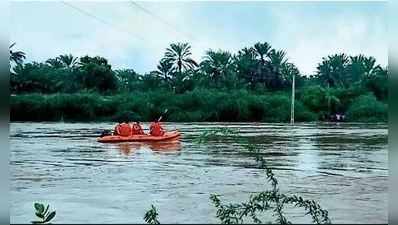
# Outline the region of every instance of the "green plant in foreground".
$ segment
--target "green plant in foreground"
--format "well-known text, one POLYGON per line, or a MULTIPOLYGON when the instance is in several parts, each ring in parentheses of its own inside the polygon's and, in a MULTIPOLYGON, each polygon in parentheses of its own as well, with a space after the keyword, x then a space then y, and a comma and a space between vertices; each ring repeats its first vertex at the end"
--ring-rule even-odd
POLYGON ((307 211, 305 215, 311 215, 313 223, 320 224, 330 224, 331 222, 328 216, 328 211, 321 208, 321 206, 313 200, 306 200, 297 195, 287 195, 279 193, 278 182, 271 168, 267 166, 266 162, 262 156, 259 148, 257 145, 249 144, 247 140, 237 134, 237 132, 230 132, 229 134, 235 135, 240 143, 251 153, 255 155, 255 159, 258 164, 260 169, 264 170, 268 182, 271 183, 272 189, 260 192, 261 193, 252 194, 247 202, 236 204, 222 204, 222 203, 218 195, 212 194, 210 198, 212 202, 217 209, 216 215, 222 224, 241 223, 247 222, 244 219, 250 219, 255 223, 264 223, 258 216, 258 213, 264 213, 269 210, 273 212, 272 216, 276 217, 276 222, 280 224, 290 224, 291 222, 287 219, 283 210, 285 206, 289 204, 295 207, 303 208, 307 211))
POLYGON ((36 211, 35 214, 40 220, 36 221, 32 221, 33 224, 43 224, 48 223, 55 217, 56 213, 56 211, 49 212, 49 207, 48 203, 46 207, 45 208, 44 204, 38 203, 34 203, 34 207, 36 211))
MULTIPOLYGON (((259 217, 258 213, 264 213, 267 211, 273 212, 272 216, 276 217, 276 222, 280 224, 290 224, 290 221, 287 219, 283 210, 285 206, 290 204, 294 207, 304 208, 306 215, 311 215, 313 223, 320 224, 330 224, 331 222, 328 216, 328 211, 321 208, 321 206, 313 200, 306 200, 297 195, 287 195, 279 193, 278 182, 271 168, 267 166, 258 146, 248 143, 247 140, 227 128, 223 128, 222 132, 216 130, 207 133, 215 134, 219 132, 225 135, 230 134, 235 135, 246 150, 255 155, 255 161, 259 164, 259 168, 264 170, 267 178, 267 181, 271 183, 272 189, 260 192, 261 193, 252 194, 247 202, 235 204, 222 204, 219 195, 213 194, 210 197, 211 201, 217 209, 216 215, 222 224, 244 223, 251 219, 253 223, 263 223, 259 217)), ((208 140, 205 137, 201 142, 208 140)))
POLYGON ((220 128, 208 130, 205 131, 200 134, 199 137, 194 140, 195 143, 200 144, 205 142, 211 139, 214 139, 220 137, 224 137, 230 135, 235 135, 235 137, 238 133, 238 131, 231 129, 227 127, 222 127, 220 128))
POLYGON ((158 220, 158 213, 156 208, 152 205, 151 204, 151 209, 147 211, 144 217, 145 222, 148 224, 160 224, 158 220))
POLYGON ((264 213, 269 210, 273 212, 272 216, 276 217, 276 222, 280 224, 290 224, 291 222, 287 219, 283 210, 287 204, 293 205, 295 207, 303 208, 307 211, 305 215, 309 215, 312 217, 313 223, 320 224, 330 224, 331 222, 328 216, 328 211, 321 208, 321 206, 313 200, 306 200, 297 195, 287 195, 279 193, 278 182, 272 170, 266 166, 265 160, 259 154, 259 149, 249 144, 248 149, 256 153, 256 161, 260 163, 260 168, 264 170, 268 181, 272 186, 272 190, 263 191, 259 193, 252 194, 247 202, 236 204, 222 204, 218 195, 212 194, 210 198, 217 210, 216 216, 219 218, 222 224, 244 223, 246 218, 252 220, 252 222, 260 224, 264 222, 258 217, 258 213, 264 213))

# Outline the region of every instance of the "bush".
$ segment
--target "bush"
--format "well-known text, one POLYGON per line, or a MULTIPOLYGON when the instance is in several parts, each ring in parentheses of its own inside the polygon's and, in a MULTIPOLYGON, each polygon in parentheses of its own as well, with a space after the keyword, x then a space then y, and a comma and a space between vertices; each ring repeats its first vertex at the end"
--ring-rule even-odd
POLYGON ((318 117, 319 116, 315 113, 311 111, 301 102, 296 100, 295 103, 295 121, 300 122, 305 122, 316 121, 318 117))
POLYGON ((52 107, 55 107, 49 110, 56 113, 56 115, 62 115, 62 119, 69 121, 89 121, 94 120, 98 117, 95 113, 95 109, 101 105, 100 98, 93 94, 79 94, 75 95, 71 94, 58 94, 54 95, 47 96, 47 100, 52 107))
POLYGON ((268 107, 268 102, 266 102, 266 99, 261 97, 262 96, 253 96, 249 99, 248 104, 248 113, 249 113, 248 117, 249 117, 251 121, 262 121, 266 112, 266 108, 268 107))
POLYGON ((327 101, 325 97, 325 89, 320 86, 311 86, 302 90, 297 93, 297 97, 308 109, 317 114, 318 118, 319 118, 328 111, 327 101))
POLYGON ((286 95, 273 95, 268 98, 268 106, 265 119, 264 120, 268 122, 286 122, 290 121, 291 103, 291 99, 286 95))
POLYGON ((347 113, 347 121, 373 122, 384 121, 388 121, 388 109, 387 105, 377 100, 373 94, 364 95, 357 97, 349 107, 347 113))
POLYGON ((48 112, 47 108, 47 104, 45 96, 38 94, 33 94, 26 96, 12 96, 10 104, 10 121, 34 121, 47 120, 51 120, 51 118, 46 117, 47 112, 48 112))
POLYGON ((125 121, 142 121, 142 117, 139 115, 133 112, 128 111, 124 111, 122 112, 118 112, 112 117, 112 121, 120 122, 125 121))
MULTIPOLYGON (((202 89, 196 89, 182 94, 175 94, 169 91, 160 90, 144 92, 135 92, 106 96, 94 93, 56 94, 49 95, 31 94, 12 96, 10 100, 11 121, 107 121, 130 120, 151 121, 157 119, 162 115, 165 121, 182 122, 222 121, 265 122, 290 122, 291 98, 289 92, 267 93, 263 94, 237 90, 226 91, 202 89), (166 108, 168 110, 167 114, 163 115, 166 108)), ((387 121, 387 106, 379 101, 372 95, 361 95, 360 99, 356 97, 349 106, 347 114, 350 121, 387 121)), ((316 88, 310 91, 312 99, 308 97, 298 97, 295 102, 295 121, 314 121, 318 119, 320 114, 325 112, 324 98, 316 95, 320 89, 316 88)))

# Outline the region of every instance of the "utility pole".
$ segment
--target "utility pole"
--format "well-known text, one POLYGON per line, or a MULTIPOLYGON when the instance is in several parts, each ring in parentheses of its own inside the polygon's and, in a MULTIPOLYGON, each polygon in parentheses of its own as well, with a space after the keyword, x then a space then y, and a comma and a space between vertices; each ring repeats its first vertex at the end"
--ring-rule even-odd
POLYGON ((295 74, 293 73, 292 85, 292 89, 291 104, 291 118, 290 123, 293 124, 294 124, 294 109, 295 93, 295 74))

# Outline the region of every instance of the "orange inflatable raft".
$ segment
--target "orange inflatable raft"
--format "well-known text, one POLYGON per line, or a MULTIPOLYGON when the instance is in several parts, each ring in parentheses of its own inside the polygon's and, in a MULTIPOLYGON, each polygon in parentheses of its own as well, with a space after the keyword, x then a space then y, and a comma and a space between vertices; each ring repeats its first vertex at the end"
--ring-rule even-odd
POLYGON ((154 136, 146 134, 140 135, 125 136, 111 135, 104 136, 97 139, 98 142, 107 143, 128 142, 153 142, 164 141, 175 140, 179 139, 180 135, 179 131, 175 129, 175 131, 166 132, 163 136, 154 136))

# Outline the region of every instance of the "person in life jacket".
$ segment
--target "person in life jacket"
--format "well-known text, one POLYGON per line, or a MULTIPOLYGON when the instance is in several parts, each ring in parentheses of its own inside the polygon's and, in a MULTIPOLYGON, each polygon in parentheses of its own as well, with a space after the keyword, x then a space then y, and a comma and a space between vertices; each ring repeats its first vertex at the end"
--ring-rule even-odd
POLYGON ((113 134, 114 135, 119 135, 118 132, 120 130, 120 126, 123 122, 124 121, 118 120, 118 124, 114 127, 113 134))
POLYGON ((131 134, 131 129, 130 125, 126 122, 123 122, 116 125, 115 130, 115 134, 121 136, 130 136, 131 134))
POLYGON ((157 136, 163 136, 165 132, 164 128, 161 126, 160 122, 152 122, 150 126, 150 135, 157 136))
POLYGON ((141 135, 145 134, 143 130, 143 129, 138 121, 136 122, 132 125, 132 135, 141 135))

